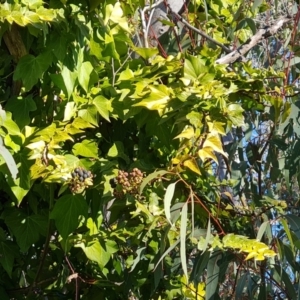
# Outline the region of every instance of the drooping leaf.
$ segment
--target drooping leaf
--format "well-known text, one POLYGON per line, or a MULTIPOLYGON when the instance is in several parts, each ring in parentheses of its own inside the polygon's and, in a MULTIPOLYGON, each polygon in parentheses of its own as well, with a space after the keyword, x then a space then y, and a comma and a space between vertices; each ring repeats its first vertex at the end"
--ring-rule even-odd
POLYGON ((206 286, 206 290, 205 299, 208 300, 214 300, 215 294, 218 293, 218 289, 219 273, 220 269, 219 264, 220 266, 220 260, 222 259, 222 255, 221 251, 214 251, 213 253, 212 251, 208 264, 207 269, 206 286))
POLYGON ((164 198, 164 206, 166 217, 170 224, 172 225, 171 218, 171 211, 170 211, 172 199, 174 194, 176 183, 176 182, 169 184, 166 190, 166 192, 164 198))
POLYGON ((187 260, 186 255, 186 245, 187 225, 187 221, 188 223, 187 216, 187 203, 185 203, 182 208, 181 214, 180 231, 180 255, 183 272, 187 279, 188 280, 187 260))
POLYGON ((1 137, 0 138, 0 153, 4 159, 8 167, 10 172, 11 172, 11 175, 14 180, 16 179, 18 173, 18 169, 13 157, 6 147, 3 145, 3 141, 1 137))

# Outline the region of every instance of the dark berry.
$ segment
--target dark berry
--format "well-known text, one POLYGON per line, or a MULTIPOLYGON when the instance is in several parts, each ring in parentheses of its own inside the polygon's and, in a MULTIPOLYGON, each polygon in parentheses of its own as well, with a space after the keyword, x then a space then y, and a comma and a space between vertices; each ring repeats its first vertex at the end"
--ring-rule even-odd
POLYGON ((116 178, 112 178, 112 180, 111 178, 109 182, 112 188, 116 188, 117 184, 117 182, 116 178))
POLYGON ((84 181, 84 178, 82 176, 78 179, 82 182, 84 181))
POLYGON ((83 176, 83 174, 82 170, 78 169, 80 170, 76 173, 81 177, 83 176))

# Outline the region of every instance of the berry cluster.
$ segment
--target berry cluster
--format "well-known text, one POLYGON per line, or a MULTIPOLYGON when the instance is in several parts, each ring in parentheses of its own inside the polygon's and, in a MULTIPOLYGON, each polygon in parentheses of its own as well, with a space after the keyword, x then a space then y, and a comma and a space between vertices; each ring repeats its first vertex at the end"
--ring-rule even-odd
POLYGON ((89 186, 93 185, 93 181, 92 179, 93 177, 92 172, 84 169, 85 168, 77 167, 71 173, 72 178, 69 184, 70 190, 74 193, 80 193, 86 188, 89 186))
POLYGON ((116 188, 114 192, 115 196, 120 198, 121 197, 125 195, 123 194, 129 193, 134 195, 138 194, 138 190, 140 185, 142 182, 144 175, 138 168, 134 168, 130 173, 120 170, 118 172, 118 176, 110 181, 111 187, 116 188))

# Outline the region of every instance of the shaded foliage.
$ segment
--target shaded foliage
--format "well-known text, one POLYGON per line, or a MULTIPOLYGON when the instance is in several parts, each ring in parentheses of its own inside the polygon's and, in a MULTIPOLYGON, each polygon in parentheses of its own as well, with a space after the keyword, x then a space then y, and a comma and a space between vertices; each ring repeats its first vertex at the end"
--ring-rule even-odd
MULTIPOLYGON (((0 246, 0 291, 1 299, 32 299, 45 296, 51 299, 237 299, 297 298, 298 294, 299 266, 296 258, 300 245, 298 208, 299 192, 299 156, 298 83, 297 28, 300 14, 295 3, 288 2, 282 7, 275 1, 276 14, 295 14, 294 25, 268 36, 248 53, 245 62, 238 61, 231 65, 216 64, 224 50, 238 47, 255 34, 260 20, 266 20, 273 3, 260 1, 249 2, 239 1, 191 1, 180 16, 169 9, 169 20, 162 21, 170 29, 156 41, 158 48, 146 48, 145 38, 153 39, 150 33, 145 35, 143 20, 136 12, 143 1, 6 1, 0 4, 1 39, 0 79, 0 182, 1 189, 0 246), (190 23, 189 28, 179 21, 182 16, 190 23), (202 31, 212 38, 207 40, 202 31)), ((145 22, 151 18, 151 5, 144 13, 145 22)))

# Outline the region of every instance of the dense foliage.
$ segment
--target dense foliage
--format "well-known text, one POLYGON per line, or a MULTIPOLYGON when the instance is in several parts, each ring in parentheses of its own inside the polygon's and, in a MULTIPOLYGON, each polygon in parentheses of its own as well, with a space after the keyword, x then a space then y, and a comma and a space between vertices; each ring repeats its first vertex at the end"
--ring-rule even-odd
MULTIPOLYGON (((230 299, 297 299, 300 267, 297 259, 300 246, 300 220, 297 207, 299 198, 299 136, 297 90, 299 67, 297 26, 299 18, 298 6, 291 2, 275 2, 233 0, 213 1, 191 1, 183 10, 183 16, 191 26, 185 26, 171 12, 168 20, 161 21, 170 29, 157 40, 149 33, 147 43, 140 42, 145 36, 144 20, 138 12, 144 1, 101 1, 17 0, 0 2, 0 54, 0 187, 1 191, 0 220, 0 299, 230 299), (216 63, 225 49, 234 49, 255 35, 261 21, 273 23, 269 15, 296 15, 287 26, 257 44, 244 60, 225 65, 216 63), (213 39, 203 38, 202 31, 213 39)), ((147 19, 152 13, 144 10, 147 19)))

